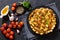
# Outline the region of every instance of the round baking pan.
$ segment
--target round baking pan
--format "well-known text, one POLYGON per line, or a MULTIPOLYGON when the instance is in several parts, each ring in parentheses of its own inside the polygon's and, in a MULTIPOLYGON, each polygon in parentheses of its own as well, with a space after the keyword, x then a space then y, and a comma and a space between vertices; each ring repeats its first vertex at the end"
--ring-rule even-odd
POLYGON ((57 28, 59 28, 58 24, 59 26, 59 19, 57 14, 53 9, 48 6, 40 6, 38 7, 37 7, 31 10, 31 11, 28 15, 27 20, 27 24, 30 32, 34 35, 41 36, 50 35, 54 33, 55 31, 60 30, 57 28), (28 19, 31 12, 36 9, 38 8, 42 8, 41 7, 52 9, 53 11, 56 15, 56 24, 54 29, 53 32, 46 34, 43 35, 37 34, 31 29, 28 19))

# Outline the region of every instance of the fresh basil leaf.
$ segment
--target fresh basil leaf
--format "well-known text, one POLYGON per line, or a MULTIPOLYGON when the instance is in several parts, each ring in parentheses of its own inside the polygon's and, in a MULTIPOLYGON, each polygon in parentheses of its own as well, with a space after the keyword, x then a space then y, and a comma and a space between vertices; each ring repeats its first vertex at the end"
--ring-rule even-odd
POLYGON ((23 2, 23 6, 27 8, 29 8, 30 4, 30 2, 23 2))

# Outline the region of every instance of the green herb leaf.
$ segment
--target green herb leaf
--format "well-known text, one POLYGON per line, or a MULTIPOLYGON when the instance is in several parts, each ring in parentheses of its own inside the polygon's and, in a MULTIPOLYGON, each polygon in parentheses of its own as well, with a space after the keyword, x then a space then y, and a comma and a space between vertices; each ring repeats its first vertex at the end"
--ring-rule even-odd
POLYGON ((29 8, 30 4, 30 2, 23 2, 23 6, 27 8, 29 8))
POLYGON ((49 20, 46 20, 46 24, 49 24, 49 20))
POLYGON ((45 17, 43 15, 42 19, 43 21, 45 17))

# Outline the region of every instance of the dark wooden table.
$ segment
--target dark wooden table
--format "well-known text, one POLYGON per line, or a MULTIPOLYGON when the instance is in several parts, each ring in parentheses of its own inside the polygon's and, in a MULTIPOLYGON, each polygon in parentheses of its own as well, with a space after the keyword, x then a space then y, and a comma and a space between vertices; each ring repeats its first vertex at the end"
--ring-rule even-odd
MULTIPOLYGON (((27 0, 27 1, 30 1, 31 4, 34 9, 36 6, 46 5, 46 4, 49 4, 54 2, 56 3, 58 9, 60 11, 60 0, 27 0)), ((20 1, 23 1, 23 0, 0 0, 0 12, 2 8, 4 7, 5 5, 9 5, 11 9, 11 5, 13 2, 16 2, 16 3, 20 1)), ((60 31, 58 31, 58 36, 54 40, 60 40, 60 31)), ((20 39, 20 40, 24 40, 24 39, 22 35, 20 36, 20 38, 18 37, 17 39, 14 40, 17 40, 20 39)), ((0 39, 2 36, 0 35, 0 39)), ((4 38, 5 40, 6 38, 4 38)), ((0 22, 1 22, 1 21, 0 22)), ((0 34, 1 34, 1 33, 0 34)), ((2 40, 2 39, 1 40, 2 40)))

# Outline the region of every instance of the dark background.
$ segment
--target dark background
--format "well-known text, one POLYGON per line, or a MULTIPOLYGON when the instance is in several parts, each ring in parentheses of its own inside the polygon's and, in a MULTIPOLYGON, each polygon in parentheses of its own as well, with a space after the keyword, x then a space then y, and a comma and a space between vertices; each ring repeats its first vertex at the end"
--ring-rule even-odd
MULTIPOLYGON (((29 1, 34 9, 35 7, 48 4, 55 2, 58 9, 60 12, 60 0, 25 0, 27 1, 29 1)), ((0 12, 1 10, 5 5, 9 5, 11 8, 11 4, 14 2, 16 2, 16 3, 20 1, 24 1, 24 0, 0 0, 0 12)), ((58 32, 57 36, 58 35, 54 40, 60 40, 60 31, 56 31, 58 32)), ((14 40, 24 40, 23 36, 21 35, 20 34, 20 39, 18 38, 14 40)), ((1 35, 0 37, 2 37, 1 35)), ((2 40, 4 40, 2 39, 0 38, 2 40)), ((5 39, 7 38, 3 38, 5 39)), ((1 23, 1 20, 0 22, 1 23)), ((0 24, 0 25, 1 25, 2 24, 0 24)), ((1 33, 0 32, 0 34, 1 34, 1 33)))
MULTIPOLYGON (((60 0, 25 0, 28 1, 31 3, 32 7, 34 7, 42 5, 49 4, 55 2, 56 2, 56 4, 59 10, 60 10, 60 0)), ((10 5, 14 2, 25 1, 23 0, 0 0, 0 11, 4 6, 9 4, 10 5)))

